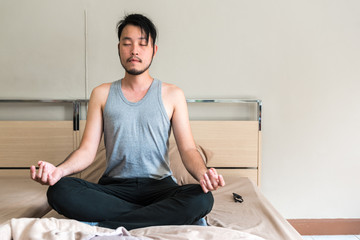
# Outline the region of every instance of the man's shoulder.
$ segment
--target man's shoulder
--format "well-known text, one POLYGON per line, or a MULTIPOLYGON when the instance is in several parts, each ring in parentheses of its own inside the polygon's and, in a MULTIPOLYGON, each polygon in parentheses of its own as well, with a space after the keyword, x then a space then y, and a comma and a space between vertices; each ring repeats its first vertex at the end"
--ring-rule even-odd
POLYGON ((104 83, 96 87, 92 90, 92 95, 106 95, 106 97, 110 89, 112 83, 104 83))
POLYGON ((110 89, 112 83, 104 83, 98 86, 93 89, 90 98, 90 100, 101 103, 102 105, 105 103, 109 93, 110 89))
POLYGON ((164 82, 162 82, 162 90, 167 96, 168 94, 173 96, 176 95, 174 96, 181 94, 179 95, 183 95, 183 93, 182 89, 177 86, 176 85, 164 82))
POLYGON ((94 90, 100 91, 109 90, 112 84, 112 82, 107 82, 109 83, 103 83, 94 88, 94 90))
POLYGON ((185 102, 185 98, 183 90, 177 86, 173 84, 163 82, 162 87, 162 95, 164 102, 165 102, 174 107, 180 103, 185 102))

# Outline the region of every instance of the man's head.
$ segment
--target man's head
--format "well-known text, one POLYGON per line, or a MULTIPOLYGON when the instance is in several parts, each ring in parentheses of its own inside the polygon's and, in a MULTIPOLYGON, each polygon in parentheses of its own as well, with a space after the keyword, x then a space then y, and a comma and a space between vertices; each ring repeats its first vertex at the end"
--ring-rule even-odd
POLYGON ((118 35, 119 42, 120 40, 122 32, 125 27, 125 26, 130 25, 136 26, 140 28, 146 38, 147 42, 148 41, 150 36, 152 40, 152 45, 154 48, 155 44, 157 35, 157 31, 155 25, 146 17, 140 14, 131 14, 126 16, 123 20, 119 21, 117 25, 118 35))
POLYGON ((119 42, 118 46, 120 61, 126 72, 131 75, 140 75, 148 70, 157 51, 157 47, 155 43, 156 37, 156 30, 154 25, 149 19, 142 15, 138 14, 133 14, 127 16, 122 20, 118 23, 118 34, 119 42))

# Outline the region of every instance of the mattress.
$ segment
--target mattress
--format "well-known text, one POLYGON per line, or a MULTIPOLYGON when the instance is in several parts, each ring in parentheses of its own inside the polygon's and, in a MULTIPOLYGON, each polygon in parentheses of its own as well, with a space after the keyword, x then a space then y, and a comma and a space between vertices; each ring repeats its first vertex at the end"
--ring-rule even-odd
MULTIPOLYGON (((295 230, 279 213, 269 202, 263 195, 255 184, 247 178, 243 177, 226 177, 226 186, 213 192, 215 201, 213 209, 206 219, 209 227, 191 226, 166 226, 142 228, 129 231, 132 236, 147 237, 151 239, 186 239, 186 237, 197 239, 216 239, 220 236, 228 236, 228 239, 256 239, 279 240, 302 240, 301 236, 295 230), (242 196, 243 202, 235 202, 233 198, 233 192, 242 196)), ((61 230, 61 226, 71 225, 74 231, 81 232, 85 230, 91 233, 102 232, 110 232, 114 230, 97 228, 94 229, 76 221, 67 219, 51 210, 47 203, 46 194, 47 187, 39 184, 31 180, 27 169, 21 173, 17 170, 15 175, 10 172, 12 170, 1 170, 9 172, 0 176, 0 189, 1 193, 0 204, 0 223, 2 223, 1 231, 8 230, 14 234, 18 231, 22 232, 25 229, 36 229, 28 234, 49 234, 57 231, 69 231, 65 227, 61 230)), ((25 232, 20 236, 26 236, 25 232)))
POLYGON ((253 234, 260 237, 271 240, 300 240, 302 239, 299 233, 289 224, 264 196, 253 182, 247 178, 241 177, 228 177, 226 180, 226 186, 215 191, 213 193, 215 201, 213 209, 207 217, 207 221, 209 225, 227 228, 241 231, 253 234), (242 196, 243 202, 235 202, 233 198, 233 193, 236 193, 242 196))
MULTIPOLYGON (((244 177, 227 177, 225 186, 213 192, 215 202, 211 213, 207 215, 206 220, 208 224, 212 228, 206 227, 189 226, 183 227, 179 226, 151 227, 132 230, 129 233, 139 236, 151 236, 153 239, 181 239, 168 237, 172 234, 177 234, 185 236, 185 232, 190 231, 194 231, 194 235, 198 234, 195 239, 204 239, 201 237, 207 231, 208 237, 218 236, 222 234, 227 234, 236 236, 241 233, 246 233, 256 239, 279 240, 302 240, 301 236, 281 215, 271 204, 260 191, 258 187, 250 180, 244 177), (233 192, 242 196, 243 202, 235 202, 233 198, 233 192), (159 236, 165 236, 169 238, 161 238, 159 236), (154 236, 158 236, 159 238, 154 238, 154 236)), ((43 217, 46 218, 52 218, 61 219, 65 217, 52 210, 43 217)))
POLYGON ((0 202, 0 223, 4 222, 12 218, 29 217, 36 218, 41 217, 52 209, 49 206, 47 202, 46 195, 47 187, 39 184, 30 179, 29 170, 1 170, 0 181, 0 191, 1 195, 0 202))

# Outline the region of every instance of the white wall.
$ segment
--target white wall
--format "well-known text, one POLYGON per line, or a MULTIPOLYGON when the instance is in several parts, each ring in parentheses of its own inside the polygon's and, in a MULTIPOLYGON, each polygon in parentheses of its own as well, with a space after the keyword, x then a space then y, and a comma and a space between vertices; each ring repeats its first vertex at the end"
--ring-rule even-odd
POLYGON ((157 25, 159 32, 159 50, 151 70, 153 76, 181 87, 188 98, 258 98, 263 100, 263 146, 262 191, 280 212, 287 218, 360 218, 359 192, 360 147, 360 112, 357 104, 360 100, 360 1, 331 0, 294 1, 282 0, 271 1, 205 0, 193 1, 143 0, 129 1, 109 0, 105 1, 37 0, 1 0, 0 5, 0 98, 88 98, 92 88, 103 82, 109 82, 120 78, 123 72, 117 56, 116 22, 126 13, 139 12, 148 15, 157 25))

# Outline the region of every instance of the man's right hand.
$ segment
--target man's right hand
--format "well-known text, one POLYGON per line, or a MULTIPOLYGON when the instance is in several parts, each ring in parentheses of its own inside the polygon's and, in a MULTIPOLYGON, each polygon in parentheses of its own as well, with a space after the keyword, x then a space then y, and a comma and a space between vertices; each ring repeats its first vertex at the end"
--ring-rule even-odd
POLYGON ((61 179, 62 175, 62 171, 57 167, 50 163, 42 161, 39 161, 38 164, 39 168, 36 172, 36 168, 33 164, 30 169, 30 175, 31 179, 40 183, 40 184, 53 186, 51 185, 53 185, 61 179))

